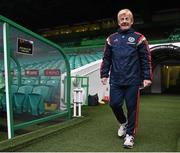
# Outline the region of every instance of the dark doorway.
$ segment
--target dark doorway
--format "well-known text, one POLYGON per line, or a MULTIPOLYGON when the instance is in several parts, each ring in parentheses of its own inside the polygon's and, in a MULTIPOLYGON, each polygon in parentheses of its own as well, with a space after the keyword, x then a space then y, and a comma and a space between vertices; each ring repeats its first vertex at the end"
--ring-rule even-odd
POLYGON ((151 92, 154 93, 163 93, 176 94, 180 94, 180 47, 172 45, 160 45, 151 48, 152 61, 153 71, 153 83, 151 87, 151 92))

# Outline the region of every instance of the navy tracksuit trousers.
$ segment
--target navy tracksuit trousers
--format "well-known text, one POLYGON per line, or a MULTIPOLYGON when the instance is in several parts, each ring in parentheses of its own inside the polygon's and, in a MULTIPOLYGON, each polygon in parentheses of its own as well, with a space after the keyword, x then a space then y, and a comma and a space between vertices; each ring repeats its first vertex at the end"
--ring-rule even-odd
POLYGON ((137 105, 139 101, 139 86, 135 85, 122 85, 110 84, 110 105, 116 117, 120 124, 124 123, 127 121, 128 121, 127 130, 126 134, 133 135, 135 134, 135 130, 137 118, 137 105), (125 100, 127 111, 127 116, 125 115, 122 107, 124 102, 125 100))

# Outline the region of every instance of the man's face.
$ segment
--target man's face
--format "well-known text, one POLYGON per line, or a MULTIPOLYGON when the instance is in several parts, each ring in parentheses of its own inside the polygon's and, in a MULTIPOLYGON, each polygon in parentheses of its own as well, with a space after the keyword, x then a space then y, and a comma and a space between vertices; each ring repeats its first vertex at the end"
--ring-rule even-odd
POLYGON ((118 21, 119 21, 119 25, 122 30, 128 30, 131 26, 133 24, 133 20, 131 16, 127 14, 122 14, 121 16, 120 14, 118 21))

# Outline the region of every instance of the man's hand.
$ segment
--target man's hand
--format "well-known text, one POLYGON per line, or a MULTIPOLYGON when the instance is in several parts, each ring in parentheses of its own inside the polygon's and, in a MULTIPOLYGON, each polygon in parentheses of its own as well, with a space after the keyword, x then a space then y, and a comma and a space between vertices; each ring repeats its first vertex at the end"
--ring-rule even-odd
POLYGON ((101 81, 103 85, 106 85, 107 83, 108 78, 101 78, 101 81))
POLYGON ((150 80, 144 80, 143 82, 143 86, 146 87, 150 86, 152 83, 152 81, 150 80))

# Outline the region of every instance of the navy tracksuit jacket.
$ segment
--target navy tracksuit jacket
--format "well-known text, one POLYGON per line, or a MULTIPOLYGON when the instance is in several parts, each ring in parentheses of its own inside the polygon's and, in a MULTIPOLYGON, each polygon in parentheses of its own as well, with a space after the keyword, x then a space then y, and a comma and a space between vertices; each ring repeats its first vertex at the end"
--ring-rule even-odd
POLYGON ((108 37, 104 49, 104 53, 102 61, 100 70, 100 74, 101 78, 105 77, 109 77, 109 71, 110 73, 110 105, 117 119, 120 123, 124 123, 128 120, 127 134, 132 135, 134 134, 136 125, 137 117, 137 104, 139 97, 139 89, 140 83, 144 80, 152 80, 152 76, 151 57, 150 52, 146 38, 142 34, 135 32, 133 28, 128 29, 130 30, 123 31, 120 29, 115 33, 108 37), (126 101, 127 111, 127 116, 125 116, 122 107, 124 99, 126 101))

